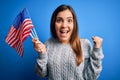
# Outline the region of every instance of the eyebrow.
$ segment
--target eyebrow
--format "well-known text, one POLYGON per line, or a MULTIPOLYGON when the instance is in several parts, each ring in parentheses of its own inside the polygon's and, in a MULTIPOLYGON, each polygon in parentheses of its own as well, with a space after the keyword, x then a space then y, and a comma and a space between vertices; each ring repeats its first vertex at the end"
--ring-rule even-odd
MULTIPOLYGON (((70 18, 74 18, 72 17, 67 17, 67 19, 70 18)), ((61 17, 55 17, 58 18, 63 18, 61 17)))
POLYGON ((66 17, 69 18, 74 18, 72 17, 66 17))

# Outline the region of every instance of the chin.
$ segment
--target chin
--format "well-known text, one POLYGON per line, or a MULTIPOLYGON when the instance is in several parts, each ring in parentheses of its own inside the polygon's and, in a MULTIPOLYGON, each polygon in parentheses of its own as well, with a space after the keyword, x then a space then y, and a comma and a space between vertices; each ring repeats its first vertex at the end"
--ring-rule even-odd
POLYGON ((60 41, 60 42, 64 43, 68 43, 69 41, 69 39, 67 38, 63 38, 59 39, 60 41))

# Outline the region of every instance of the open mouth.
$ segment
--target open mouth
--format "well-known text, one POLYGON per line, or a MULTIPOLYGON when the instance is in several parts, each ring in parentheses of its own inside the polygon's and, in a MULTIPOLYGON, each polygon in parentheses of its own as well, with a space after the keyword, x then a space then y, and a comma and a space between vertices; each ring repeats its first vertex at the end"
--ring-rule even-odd
POLYGON ((68 30, 60 30, 60 33, 68 33, 70 31, 68 30))
POLYGON ((60 33, 61 37, 66 37, 70 31, 71 30, 66 29, 68 30, 62 29, 61 28, 60 33))

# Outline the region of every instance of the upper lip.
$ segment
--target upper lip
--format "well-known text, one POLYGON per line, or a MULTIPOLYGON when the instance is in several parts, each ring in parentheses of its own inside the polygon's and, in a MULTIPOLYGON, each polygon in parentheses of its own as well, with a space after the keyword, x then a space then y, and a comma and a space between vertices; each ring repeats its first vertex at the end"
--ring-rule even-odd
POLYGON ((68 29, 60 29, 60 32, 67 33, 71 30, 68 29))

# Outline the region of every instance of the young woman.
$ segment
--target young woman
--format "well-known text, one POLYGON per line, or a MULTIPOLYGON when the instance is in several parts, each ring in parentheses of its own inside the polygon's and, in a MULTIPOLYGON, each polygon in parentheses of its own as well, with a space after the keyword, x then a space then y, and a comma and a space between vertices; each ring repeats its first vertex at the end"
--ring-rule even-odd
POLYGON ((52 37, 45 42, 45 44, 41 43, 37 38, 34 38, 32 41, 34 45, 35 50, 37 51, 39 55, 37 59, 36 71, 39 76, 43 77, 47 75, 48 76, 48 80, 97 80, 97 79, 99 76, 102 69, 102 61, 103 57, 102 48, 102 38, 101 38, 97 36, 92 37, 93 43, 94 41, 94 45, 92 48, 90 41, 87 39, 83 39, 79 37, 78 32, 78 26, 76 16, 74 11, 72 7, 68 5, 60 5, 60 6, 56 8, 52 15, 50 27, 51 29, 51 33, 52 37))

